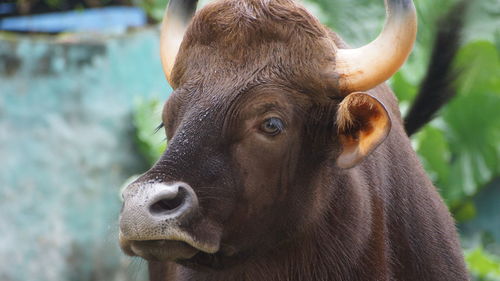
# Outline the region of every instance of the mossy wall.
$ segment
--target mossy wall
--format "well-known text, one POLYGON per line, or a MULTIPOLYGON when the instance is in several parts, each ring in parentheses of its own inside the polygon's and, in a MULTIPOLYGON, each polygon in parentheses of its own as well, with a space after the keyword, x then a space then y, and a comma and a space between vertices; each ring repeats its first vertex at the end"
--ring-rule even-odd
POLYGON ((158 53, 158 33, 156 29, 147 29, 123 35, 110 37, 93 35, 66 35, 54 37, 1 34, 0 38, 0 281, 95 280, 144 280, 144 262, 131 260, 120 252, 117 241, 118 219, 121 204, 119 188, 130 175, 144 172, 147 166, 135 149, 131 112, 137 99, 157 96, 164 100, 171 90, 164 79, 158 53))

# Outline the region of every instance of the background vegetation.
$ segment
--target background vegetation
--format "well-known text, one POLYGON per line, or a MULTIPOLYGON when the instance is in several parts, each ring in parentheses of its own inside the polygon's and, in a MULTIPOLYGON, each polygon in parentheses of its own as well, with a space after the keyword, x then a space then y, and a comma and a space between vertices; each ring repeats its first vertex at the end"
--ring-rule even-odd
POLYGON ((8 14, 13 15, 23 15, 65 11, 70 10, 82 10, 86 8, 96 8, 108 6, 138 6, 144 9, 148 16, 151 22, 155 22, 161 20, 165 6, 168 2, 168 0, 5 0, 5 2, 15 5, 15 8, 8 14))

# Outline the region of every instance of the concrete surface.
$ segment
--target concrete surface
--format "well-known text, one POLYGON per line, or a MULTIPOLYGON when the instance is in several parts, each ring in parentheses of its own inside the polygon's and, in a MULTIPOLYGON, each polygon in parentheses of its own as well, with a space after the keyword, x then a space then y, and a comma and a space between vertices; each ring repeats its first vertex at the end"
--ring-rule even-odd
POLYGON ((137 98, 160 97, 164 100, 171 91, 164 78, 158 54, 158 33, 155 27, 113 37, 92 34, 68 35, 53 37, 0 34, 0 281, 123 280, 145 280, 145 263, 125 257, 119 250, 117 242, 117 222, 120 206, 119 188, 130 175, 142 172, 148 167, 135 149, 131 119, 131 111, 137 98))

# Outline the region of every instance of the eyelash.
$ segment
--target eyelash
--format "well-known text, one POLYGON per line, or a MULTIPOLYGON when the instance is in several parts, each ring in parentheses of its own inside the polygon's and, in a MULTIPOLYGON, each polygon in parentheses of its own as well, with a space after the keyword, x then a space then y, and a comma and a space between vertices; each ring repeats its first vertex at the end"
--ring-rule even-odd
POLYGON ((160 129, 164 128, 164 123, 163 122, 155 128, 154 133, 156 134, 160 129))

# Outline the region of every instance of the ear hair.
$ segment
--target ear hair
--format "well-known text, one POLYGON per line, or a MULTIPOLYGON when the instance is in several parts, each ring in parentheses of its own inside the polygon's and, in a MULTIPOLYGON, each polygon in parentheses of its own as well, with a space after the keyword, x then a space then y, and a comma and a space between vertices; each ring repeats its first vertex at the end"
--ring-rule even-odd
POLYGON ((359 92, 356 92, 351 94, 351 95, 355 94, 360 96, 354 99, 352 98, 345 98, 339 105, 337 111, 337 115, 336 122, 338 129, 339 133, 342 132, 348 132, 354 129, 359 126, 360 126, 359 121, 350 109, 354 107, 359 107, 363 105, 368 105, 370 111, 373 110, 374 104, 369 101, 374 98, 367 94, 359 92))
POLYGON ((388 113, 383 104, 374 97, 366 93, 360 92, 355 92, 347 96, 338 106, 336 122, 338 131, 339 142, 342 146, 341 152, 337 160, 337 165, 342 168, 349 168, 354 166, 373 151, 379 145, 380 145, 387 136, 391 127, 391 121, 388 113))

